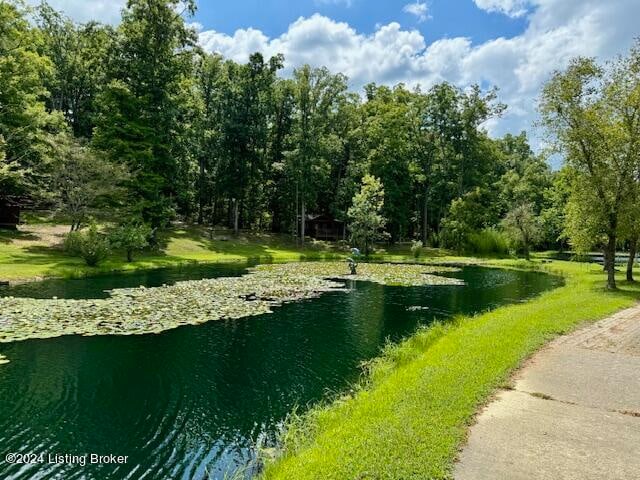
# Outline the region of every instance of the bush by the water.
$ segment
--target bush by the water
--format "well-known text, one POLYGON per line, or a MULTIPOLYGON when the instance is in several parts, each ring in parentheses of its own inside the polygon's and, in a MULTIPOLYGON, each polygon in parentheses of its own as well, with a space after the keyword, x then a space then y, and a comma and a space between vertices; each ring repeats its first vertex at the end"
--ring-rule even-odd
POLYGON ((114 231, 110 233, 109 238, 111 243, 114 248, 125 250, 127 262, 133 262, 133 253, 149 246, 150 241, 153 231, 149 226, 142 223, 126 223, 117 227, 114 231))
POLYGON ((413 241, 411 247, 411 252, 414 258, 418 259, 422 253, 423 248, 423 244, 422 241, 413 241))
POLYGON ((64 245, 64 250, 71 255, 77 256, 83 258, 85 262, 88 266, 96 266, 107 257, 110 251, 110 243, 107 237, 99 232, 96 225, 92 224, 88 229, 80 231, 71 232, 65 236, 64 245))
POLYGON ((470 253, 485 255, 506 255, 509 251, 509 244, 508 240, 503 233, 495 229, 488 228, 477 232, 470 233, 466 239, 466 246, 465 250, 470 253))

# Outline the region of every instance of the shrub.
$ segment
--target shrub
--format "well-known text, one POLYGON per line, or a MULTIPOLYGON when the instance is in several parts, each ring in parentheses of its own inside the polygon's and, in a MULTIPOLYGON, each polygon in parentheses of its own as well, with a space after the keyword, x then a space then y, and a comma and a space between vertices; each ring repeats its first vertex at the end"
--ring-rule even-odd
POLYGON ((96 266, 109 255, 110 248, 110 244, 107 237, 98 232, 96 224, 91 224, 89 228, 85 230, 72 232, 65 236, 64 245, 64 250, 69 254, 83 258, 85 262, 88 266, 96 266))
POLYGON ((488 228, 477 232, 472 232, 467 236, 466 247, 466 252, 483 255, 504 255, 508 253, 509 249, 509 243, 504 234, 493 228, 488 228))
POLYGON ((133 252, 149 247, 151 236, 153 232, 150 227, 142 223, 137 223, 136 222, 123 224, 117 227, 109 236, 111 243, 115 248, 125 250, 127 262, 133 262, 133 252))
POLYGON ((423 245, 422 241, 413 241, 411 247, 411 252, 414 258, 417 259, 419 258, 422 252, 423 246, 423 245))

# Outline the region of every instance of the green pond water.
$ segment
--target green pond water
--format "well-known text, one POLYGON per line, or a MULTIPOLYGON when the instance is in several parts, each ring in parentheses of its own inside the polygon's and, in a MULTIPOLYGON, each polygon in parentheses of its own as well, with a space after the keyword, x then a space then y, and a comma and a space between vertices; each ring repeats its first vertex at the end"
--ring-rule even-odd
MULTIPOLYGON (((412 333, 418 326, 459 314, 469 314, 524 300, 561 284, 561 279, 539 273, 468 267, 451 276, 464 279, 466 286, 392 287, 362 282, 348 282, 349 292, 331 292, 316 299, 284 305, 269 315, 183 327, 156 335, 91 337, 73 336, 0 345, 0 352, 12 361, 0 367, 0 479, 223 479, 242 471, 242 478, 256 473, 256 445, 272 446, 281 423, 296 406, 301 410, 346 388, 360 376, 360 362, 378 355, 387 338, 396 341, 412 333), (49 464, 47 454, 112 454, 129 456, 125 465, 49 464), (3 459, 13 452, 45 455, 44 460, 27 465, 9 464, 3 459)), ((25 286, 11 294, 81 298, 105 296, 104 289, 144 284, 150 286, 191 278, 242 274, 244 266, 195 267, 73 281, 51 281, 25 286)))

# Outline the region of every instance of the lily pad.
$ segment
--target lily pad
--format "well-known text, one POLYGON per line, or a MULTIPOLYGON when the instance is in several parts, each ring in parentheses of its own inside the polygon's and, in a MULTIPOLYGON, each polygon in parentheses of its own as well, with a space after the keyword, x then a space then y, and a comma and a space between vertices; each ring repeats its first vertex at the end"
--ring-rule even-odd
POLYGON ((368 281, 388 285, 416 286, 433 285, 461 285, 461 280, 444 277, 436 274, 456 271, 452 268, 394 264, 360 264, 357 275, 349 275, 347 265, 339 262, 310 262, 283 264, 261 265, 252 269, 244 276, 178 282, 174 285, 151 288, 143 287, 113 290, 109 298, 96 300, 0 298, 0 343, 37 338, 47 338, 73 334, 89 336, 94 335, 131 335, 157 333, 183 325, 194 325, 220 319, 238 319, 272 312, 273 308, 286 303, 317 297, 326 292, 345 290, 343 280, 368 281))

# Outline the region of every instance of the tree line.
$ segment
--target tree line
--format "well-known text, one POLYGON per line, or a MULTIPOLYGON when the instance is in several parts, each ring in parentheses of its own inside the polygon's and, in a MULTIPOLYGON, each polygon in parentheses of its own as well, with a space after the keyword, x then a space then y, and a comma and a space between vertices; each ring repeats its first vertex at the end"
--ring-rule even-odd
POLYGON ((79 25, 44 3, 33 10, 14 0, 0 4, 0 199, 34 207, 55 206, 71 220, 73 230, 81 228, 95 212, 161 229, 176 218, 207 225, 226 225, 236 232, 245 229, 290 233, 304 243, 308 215, 325 213, 354 227, 353 236, 365 244, 383 237, 390 242, 413 240, 460 250, 501 250, 506 237, 526 255, 532 247, 559 248, 570 246, 581 251, 607 245, 607 260, 620 242, 637 243, 634 212, 637 180, 636 120, 638 51, 609 69, 581 58, 551 80, 542 94, 541 117, 554 145, 567 159, 566 166, 554 173, 544 156, 533 153, 525 133, 492 139, 483 126, 505 112, 495 89, 460 88, 444 82, 425 90, 369 84, 360 92, 351 91, 345 75, 306 65, 295 69, 287 79, 283 77, 284 57, 253 54, 245 64, 202 51, 188 22, 197 9, 194 0, 128 0, 117 28, 94 22, 79 25))

